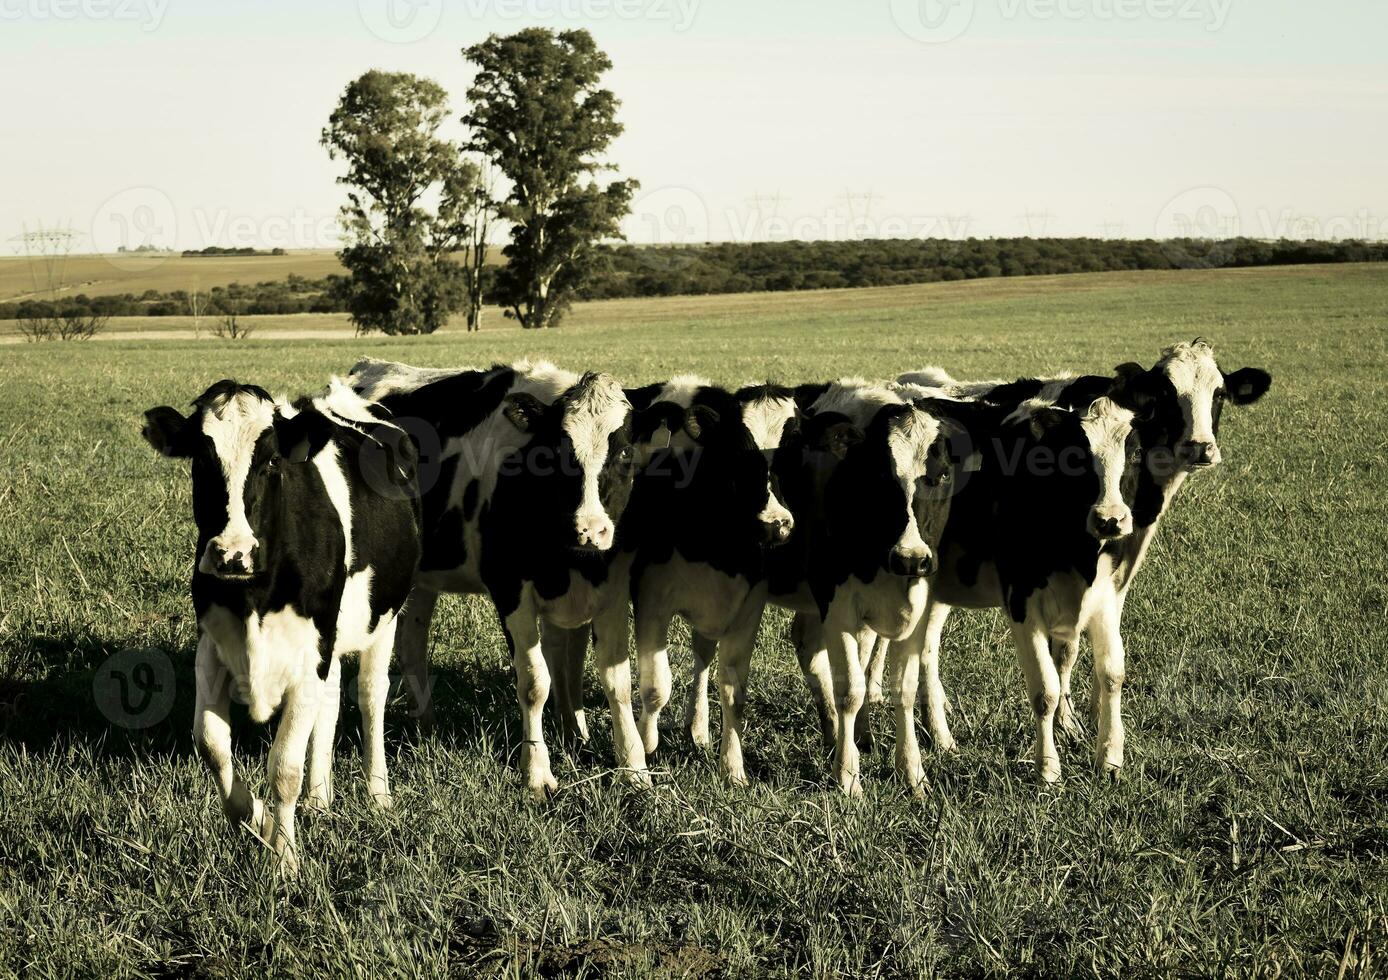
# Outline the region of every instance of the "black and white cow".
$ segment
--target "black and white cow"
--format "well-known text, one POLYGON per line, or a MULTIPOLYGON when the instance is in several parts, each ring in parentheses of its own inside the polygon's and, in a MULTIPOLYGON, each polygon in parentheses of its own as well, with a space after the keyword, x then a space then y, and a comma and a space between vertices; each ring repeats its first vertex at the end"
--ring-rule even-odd
MULTIPOLYGON (((695 664, 686 727, 696 745, 709 746, 707 697, 708 669, 717 651, 723 719, 721 761, 726 777, 735 784, 746 783, 742 751, 745 687, 755 640, 766 601, 766 549, 786 543, 795 523, 778 492, 777 459, 795 439, 798 416, 793 390, 767 384, 730 392, 691 375, 627 391, 629 398, 646 420, 637 438, 646 449, 619 535, 632 557, 630 583, 643 710, 638 724, 646 753, 655 752, 659 741, 659 717, 670 696, 672 680, 668 660, 668 629, 677 614, 691 625, 695 664)), ((551 667, 565 674, 560 714, 566 729, 583 731, 582 712, 575 675, 581 668, 586 632, 562 640, 563 653, 551 657, 551 667)))
POLYGON ((482 369, 425 369, 379 361, 362 361, 352 370, 351 385, 397 415, 421 443, 424 526, 424 551, 398 643, 403 666, 428 710, 427 630, 439 592, 486 593, 495 603, 514 661, 523 726, 522 768, 529 793, 540 798, 557 788, 542 728, 542 712, 550 693, 551 676, 541 643, 540 620, 568 630, 591 624, 596 640, 598 668, 611 710, 616 764, 633 783, 650 783, 631 705, 626 575, 631 557, 616 547, 618 523, 627 505, 639 460, 632 432, 641 423, 619 383, 603 373, 574 374, 539 361, 482 369))
MULTIPOLYGON (((770 599, 797 612, 797 656, 819 706, 824 734, 834 742, 835 779, 845 793, 860 795, 858 721, 866 696, 863 639, 875 633, 897 641, 912 634, 925 608, 939 540, 950 506, 949 483, 956 469, 945 444, 949 425, 887 385, 851 379, 799 391, 809 410, 804 425, 805 463, 782 483, 804 536, 801 548, 789 551, 784 562, 772 562, 770 599)), ((913 791, 923 792, 924 774, 914 727, 917 658, 892 656, 893 682, 904 693, 896 710, 896 769, 913 791)))
POLYGON ((413 447, 384 411, 335 381, 324 395, 290 405, 273 400, 264 389, 224 379, 197 397, 191 417, 165 405, 145 412, 144 438, 165 456, 191 459, 193 512, 198 534, 191 590, 198 624, 195 738, 233 826, 244 823, 275 848, 287 868, 296 865, 294 816, 308 752, 309 801, 324 808, 330 803, 332 750, 339 706, 341 654, 361 653, 360 693, 366 773, 370 795, 379 806, 391 805, 384 753, 384 714, 397 615, 406 600, 419 556, 419 520, 413 447), (275 805, 272 813, 247 787, 233 767, 228 711, 232 694, 247 704, 252 720, 264 723, 278 710, 282 714, 267 768, 275 805))
MULTIPOLYGON (((1048 637, 1059 698, 1058 719, 1067 730, 1076 731, 1069 691, 1081 631, 1091 622, 1090 635, 1096 643, 1094 712, 1097 729, 1096 767, 1116 777, 1123 760, 1123 736, 1119 700, 1124 673, 1124 654, 1118 627, 1127 592, 1144 558, 1160 519, 1189 473, 1218 463, 1220 455, 1216 439, 1223 403, 1250 404, 1262 396, 1271 384, 1270 374, 1254 367, 1223 373, 1209 345, 1200 341, 1169 347, 1150 371, 1129 363, 1116 371, 1127 402, 1144 407, 1135 423, 1141 456, 1133 492, 1131 532, 1104 546, 1106 575, 1114 593, 1092 609, 1076 612, 1076 627, 1053 630, 1048 637)), ((975 556, 945 564, 925 618, 924 645, 925 682, 920 693, 937 748, 949 752, 955 745, 944 710, 947 702, 938 671, 940 634, 953 605, 984 607, 1002 604, 996 586, 989 582, 988 561, 975 556)), ((1024 398, 1036 406, 1053 405, 1086 412, 1099 390, 1114 384, 1114 379, 1100 376, 1023 379, 1013 382, 957 382, 936 368, 901 377, 909 385, 930 384, 932 394, 971 399, 1009 411, 1024 398)), ((1043 687, 1048 690, 1052 669, 1041 670, 1043 687)), ((957 509, 961 522, 970 508, 957 509)))

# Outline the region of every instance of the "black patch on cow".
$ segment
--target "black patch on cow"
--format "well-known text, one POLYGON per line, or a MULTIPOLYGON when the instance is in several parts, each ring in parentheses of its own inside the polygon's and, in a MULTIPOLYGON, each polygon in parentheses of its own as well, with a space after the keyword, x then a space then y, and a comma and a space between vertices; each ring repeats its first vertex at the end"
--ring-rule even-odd
MULTIPOLYGON (((742 398, 716 386, 702 386, 695 391, 688 410, 700 419, 696 450, 657 450, 636 479, 620 533, 625 547, 635 552, 631 584, 633 597, 639 595, 642 576, 647 568, 668 562, 677 554, 687 562, 704 564, 728 576, 744 576, 751 585, 763 578, 765 552, 758 515, 767 507, 773 454, 760 450, 742 419, 742 398)), ((654 403, 646 414, 664 416, 667 407, 677 414, 673 429, 682 424, 687 411, 672 403, 654 403)))
POLYGON ((498 365, 486 371, 463 371, 428 383, 413 390, 383 395, 379 402, 397 418, 424 420, 435 428, 441 444, 448 439, 465 435, 491 415, 500 405, 502 400, 515 383, 516 371, 508 366, 498 365))
POLYGON ((469 480, 464 491, 462 502, 462 516, 464 521, 471 521, 476 513, 480 490, 480 483, 476 478, 469 480))

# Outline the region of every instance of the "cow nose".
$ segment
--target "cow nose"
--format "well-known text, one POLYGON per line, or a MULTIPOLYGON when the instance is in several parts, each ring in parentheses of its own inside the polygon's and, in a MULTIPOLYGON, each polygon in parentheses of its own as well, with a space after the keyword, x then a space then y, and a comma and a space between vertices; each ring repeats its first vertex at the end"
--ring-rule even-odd
POLYGON ((259 545, 253 544, 248 545, 242 544, 226 545, 220 542, 214 541, 209 543, 208 551, 213 571, 216 575, 233 576, 244 576, 253 574, 255 567, 254 557, 259 545))
POLYGON ((935 571, 934 555, 928 548, 922 549, 894 547, 889 554, 888 569, 892 574, 914 578, 927 577, 935 571))
POLYGON ((1125 509, 1121 512, 1113 511, 1100 511, 1096 508, 1091 514, 1091 534, 1101 540, 1108 540, 1121 537, 1131 532, 1132 528, 1131 512, 1125 509))
POLYGON ((791 535, 794 526, 793 519, 788 515, 762 520, 762 528, 764 543, 776 545, 785 543, 791 535))
POLYGON ((615 531, 612 521, 605 514, 596 516, 580 516, 576 523, 576 531, 578 543, 580 547, 603 551, 610 549, 612 545, 615 531))
POLYGON ((1199 468, 1216 465, 1220 460, 1220 454, 1217 444, 1212 441, 1198 440, 1189 440, 1182 443, 1179 449, 1180 458, 1186 465, 1199 468))

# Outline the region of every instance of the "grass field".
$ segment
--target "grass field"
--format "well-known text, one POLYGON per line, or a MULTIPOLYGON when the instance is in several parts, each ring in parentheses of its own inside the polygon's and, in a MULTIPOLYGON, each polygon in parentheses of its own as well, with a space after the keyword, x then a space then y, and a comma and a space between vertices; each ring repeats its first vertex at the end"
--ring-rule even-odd
MULTIPOLYGON (((158 254, 72 255, 59 263, 60 281, 64 287, 60 295, 102 296, 129 293, 139 295, 150 289, 162 292, 198 289, 204 291, 236 282, 247 285, 259 282, 283 280, 293 273, 313 280, 344 271, 334 251, 302 250, 282 255, 185 257, 180 254, 158 254)), ((26 298, 49 298, 49 281, 44 264, 22 256, 0 257, 0 303, 26 298)))
MULTIPOLYGON (((1382 508, 1388 450, 1388 268, 1329 266, 1224 272, 1062 277, 826 293, 623 302, 578 307, 569 328, 541 335, 505 329, 401 341, 343 338, 277 341, 272 330, 241 344, 162 340, 0 347, 0 974, 194 976, 320 970, 359 975, 462 973, 710 976, 999 974, 1370 975, 1388 965, 1388 535, 1382 508), (1115 788, 1089 775, 1087 745, 1063 744, 1064 779, 1054 789, 1037 787, 1027 760, 1032 727, 1006 629, 997 614, 958 614, 945 636, 944 672, 962 752, 925 760, 932 790, 918 802, 892 780, 889 751, 865 760, 866 799, 850 803, 833 792, 781 613, 768 616, 753 671, 749 710, 749 790, 734 791, 671 731, 656 758, 658 789, 643 795, 613 781, 605 704, 590 676, 591 752, 554 758, 562 789, 549 806, 522 803, 513 680, 493 613, 480 599, 446 601, 433 634, 440 730, 417 739, 397 701, 388 734, 397 809, 381 816, 364 803, 353 708, 343 711, 334 811, 302 820, 303 873, 279 883, 262 848, 229 832, 190 739, 194 629, 186 588, 192 540, 187 474, 139 441, 140 411, 158 403, 182 404, 225 375, 287 391, 312 389, 365 354, 433 365, 483 364, 531 353, 643 383, 693 368, 728 384, 770 376, 785 382, 942 364, 961 377, 1108 368, 1198 334, 1212 340, 1226 365, 1270 369, 1274 388, 1259 405, 1225 414, 1222 467, 1193 480, 1174 507, 1127 607, 1129 766, 1115 788), (148 696, 138 730, 112 722, 148 696)), ((241 718, 238 760, 262 778, 266 736, 241 718)), ((672 723, 681 711, 688 646, 678 639, 672 723)), ((890 745, 886 713, 874 719, 880 745, 890 745)))

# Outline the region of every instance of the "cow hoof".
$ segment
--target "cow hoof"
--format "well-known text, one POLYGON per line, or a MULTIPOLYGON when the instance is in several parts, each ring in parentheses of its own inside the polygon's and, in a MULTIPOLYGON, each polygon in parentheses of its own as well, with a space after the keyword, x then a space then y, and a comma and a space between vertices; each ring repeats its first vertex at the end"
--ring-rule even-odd
POLYGON ((621 780, 631 787, 639 789, 649 789, 654 785, 650 772, 645 769, 624 769, 620 771, 621 780))
POLYGON ((706 753, 711 751, 711 740, 707 729, 700 731, 691 731, 689 734, 691 745, 696 749, 706 753))
POLYGON ((1061 773, 1061 767, 1058 759, 1047 759, 1041 761, 1038 766, 1038 776, 1041 781, 1046 784, 1053 784, 1059 780, 1061 773))
POLYGON ((745 772, 741 766, 735 768, 725 767, 724 775, 727 781, 731 786, 741 789, 749 786, 750 782, 745 772))
POLYGON ((1098 773, 1101 779, 1112 785, 1115 785, 1121 782, 1122 770, 1122 766, 1106 762, 1101 760, 1096 767, 1098 773))
POLYGON ((645 753, 649 756, 655 753, 659 745, 659 733, 657 729, 653 729, 648 732, 642 734, 642 742, 645 753))
POLYGON ((374 807, 380 810, 389 810, 393 808, 393 795, 388 792, 383 793, 375 793, 371 794, 371 801, 374 807))
POLYGON ((846 774, 841 775, 839 779, 839 786, 844 795, 851 799, 861 799, 863 795, 863 791, 860 776, 856 773, 846 774))
POLYGON ((288 846, 277 853, 277 869, 280 876, 286 879, 297 879, 300 869, 300 863, 295 848, 292 846, 288 846))

